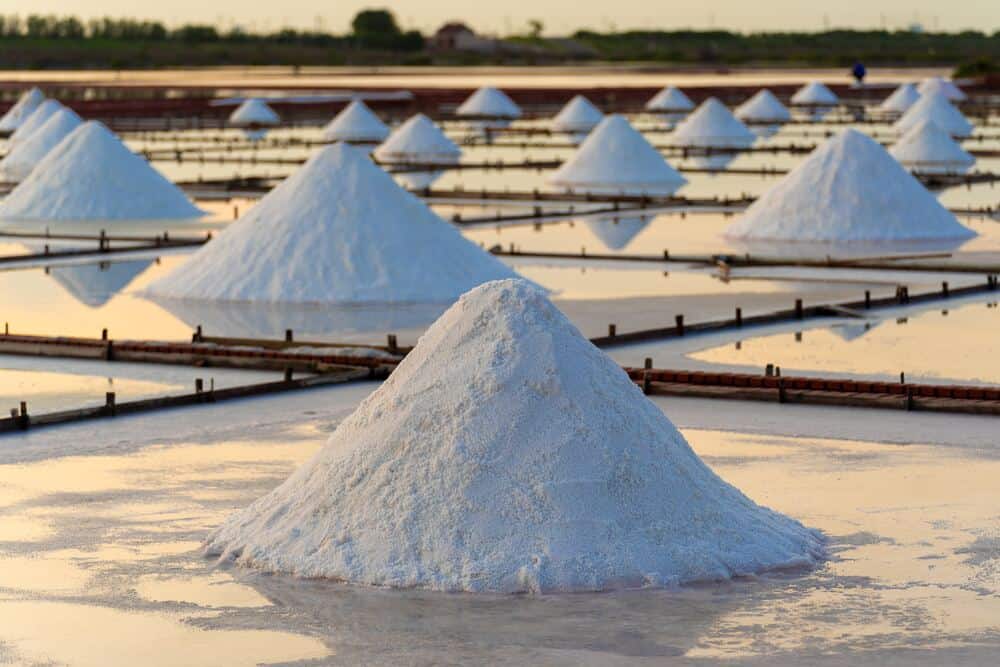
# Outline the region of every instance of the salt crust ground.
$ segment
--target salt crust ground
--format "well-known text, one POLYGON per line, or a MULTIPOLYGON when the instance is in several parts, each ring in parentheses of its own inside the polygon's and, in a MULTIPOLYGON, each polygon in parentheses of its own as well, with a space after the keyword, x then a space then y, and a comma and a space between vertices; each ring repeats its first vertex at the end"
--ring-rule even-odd
POLYGON ((324 448, 277 489, 229 519, 208 540, 207 552, 266 570, 383 586, 478 592, 577 591, 646 586, 668 586, 693 581, 721 579, 768 569, 811 564, 823 554, 821 537, 798 522, 758 506, 710 472, 667 419, 606 355, 589 343, 539 290, 522 281, 500 281, 472 290, 434 324, 392 376, 338 427, 324 448))

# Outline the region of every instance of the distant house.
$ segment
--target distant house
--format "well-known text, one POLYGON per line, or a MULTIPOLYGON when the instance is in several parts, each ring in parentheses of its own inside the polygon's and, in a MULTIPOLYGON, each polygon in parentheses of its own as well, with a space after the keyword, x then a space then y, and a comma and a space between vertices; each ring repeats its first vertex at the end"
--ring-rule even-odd
POLYGON ((492 52, 499 49, 499 41, 492 38, 480 36, 465 24, 460 22, 448 22, 437 30, 431 40, 431 45, 435 50, 450 51, 492 52))

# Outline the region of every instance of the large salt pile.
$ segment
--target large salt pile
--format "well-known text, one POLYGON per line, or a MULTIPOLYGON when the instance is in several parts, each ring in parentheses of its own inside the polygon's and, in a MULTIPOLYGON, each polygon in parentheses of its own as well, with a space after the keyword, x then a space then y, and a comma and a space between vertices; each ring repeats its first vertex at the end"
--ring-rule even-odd
POLYGON ((341 111, 323 130, 323 138, 329 141, 344 141, 358 143, 378 144, 385 140, 389 133, 389 128, 360 100, 354 100, 341 111))
POLYGON ((713 97, 702 103, 695 112, 678 125, 671 138, 672 144, 683 147, 707 149, 709 154, 695 157, 694 162, 709 168, 722 169, 735 158, 735 153, 725 151, 711 155, 711 149, 737 149, 751 146, 757 137, 746 125, 732 114, 720 101, 713 97))
POLYGON ((8 146, 13 147, 23 142, 50 119, 58 111, 65 108, 62 104, 55 100, 47 99, 38 106, 21 124, 11 135, 8 140, 8 146))
POLYGON ((925 120, 932 122, 953 136, 962 138, 970 136, 973 130, 973 126, 956 107, 949 102, 944 95, 938 92, 933 92, 926 94, 922 94, 920 98, 893 126, 898 133, 905 133, 925 120))
POLYGON ((198 251, 181 267, 150 285, 146 292, 155 297, 265 303, 415 303, 450 302, 467 290, 486 281, 515 275, 508 267, 463 237, 455 228, 435 215, 421 200, 402 189, 360 149, 339 142, 314 154, 304 166, 265 196, 251 211, 198 251))
POLYGON ((966 100, 967 96, 961 89, 950 80, 946 80, 940 77, 929 77, 921 81, 916 90, 922 95, 936 93, 943 94, 949 101, 958 102, 966 100))
POLYGON ((854 129, 845 129, 826 142, 748 208, 743 217, 727 229, 726 236, 738 239, 822 242, 884 242, 964 239, 973 236, 927 189, 898 163, 879 143, 854 129))
POLYGON ((890 150, 890 154, 911 171, 922 173, 965 173, 975 162, 975 157, 966 151, 945 131, 929 120, 923 120, 907 132, 890 150))
POLYGON ((553 119, 552 128, 557 132, 568 133, 572 141, 577 142, 582 141, 590 131, 600 123, 603 118, 602 112, 596 107, 583 95, 576 95, 567 103, 553 119))
POLYGON ((482 87, 476 91, 457 108, 456 115, 463 117, 471 117, 491 120, 490 126, 504 126, 511 120, 519 118, 522 113, 520 107, 515 103, 502 91, 493 87, 482 87))
POLYGON ((918 101, 920 95, 913 83, 904 83, 894 90, 878 107, 882 111, 894 114, 900 114, 904 113, 918 101))
POLYGON ((687 182, 685 178, 670 166, 659 152, 622 116, 614 114, 604 118, 590 134, 569 160, 553 173, 549 180, 555 186, 587 192, 607 194, 633 194, 670 195, 687 182))
POLYGON ((43 158, 31 172, 0 204, 0 219, 69 220, 122 220, 193 218, 203 215, 176 186, 165 178, 145 160, 131 151, 100 122, 90 121, 77 127, 43 158))
MULTIPOLYGON (((440 128, 423 114, 416 114, 393 131, 386 141, 375 150, 374 155, 379 162, 387 164, 412 163, 453 164, 458 162, 461 155, 461 149, 442 132, 440 128)), ((428 170, 397 173, 397 178, 403 183, 414 188, 426 188, 441 176, 441 171, 428 170)))
POLYGON ((669 86, 664 88, 646 103, 645 108, 647 111, 659 113, 676 113, 685 114, 695 108, 694 102, 679 89, 673 86, 669 86))
POLYGON ((0 162, 0 172, 6 180, 22 181, 49 152, 83 122, 73 110, 64 107, 58 110, 24 140, 16 144, 0 162))
POLYGON ((340 424, 325 446, 278 488, 231 517, 208 538, 206 553, 269 571, 381 586, 500 593, 586 591, 724 579, 775 568, 813 564, 825 554, 821 536, 794 520, 759 506, 711 472, 672 424, 609 357, 591 344, 539 290, 517 279, 486 284, 466 294, 432 325, 386 382, 340 424))
POLYGON ((257 98, 249 98, 237 107, 231 114, 228 119, 229 124, 236 127, 257 127, 274 126, 280 124, 280 117, 266 102, 257 98))
POLYGON ((0 118, 0 133, 10 133, 18 129, 18 128, 36 108, 44 102, 45 98, 43 94, 36 86, 21 95, 17 102, 0 118))

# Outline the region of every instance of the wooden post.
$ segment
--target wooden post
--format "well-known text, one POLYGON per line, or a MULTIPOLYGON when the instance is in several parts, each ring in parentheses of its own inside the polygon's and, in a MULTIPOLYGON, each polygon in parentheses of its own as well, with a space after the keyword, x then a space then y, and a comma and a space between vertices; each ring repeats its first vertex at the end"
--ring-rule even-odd
POLYGON ((108 340, 108 332, 107 328, 103 328, 105 329, 102 329, 102 334, 101 338, 104 342, 108 340))
POLYGON ((669 261, 670 257, 669 250, 665 249, 663 252, 663 257, 664 261, 669 261))
POLYGON ((796 331, 795 334, 795 341, 797 342, 801 342, 802 340, 802 332, 800 331, 796 331))
POLYGON ((678 336, 684 336, 684 316, 681 314, 677 314, 675 318, 676 327, 678 336))
POLYGON ((643 372, 643 382, 642 389, 644 394, 648 395, 650 391, 651 385, 651 376, 648 370, 643 372))
POLYGON ((737 326, 742 326, 742 310, 739 306, 735 310, 735 321, 737 326))
POLYGON ((803 304, 802 299, 796 299, 795 304, 795 315, 797 319, 803 319, 803 304))
POLYGON ((293 330, 291 329, 286 329, 285 332, 285 342, 292 342, 293 340, 293 330))
POLYGON ((865 293, 865 306, 866 310, 871 308, 871 294, 870 290, 866 290, 865 293))
POLYGON ((616 336, 616 325, 614 324, 609 324, 608 327, 608 337, 612 338, 616 336))
POLYGON ((116 396, 115 392, 106 392, 106 409, 109 415, 115 416, 116 412, 116 396))
POLYGON ((387 334, 387 344, 388 350, 392 353, 397 353, 398 351, 397 336, 394 334, 387 334))
POLYGON ((284 378, 285 382, 291 382, 293 378, 293 368, 289 367, 285 369, 284 374, 284 378))
POLYGON ((905 379, 905 372, 900 371, 900 384, 906 384, 905 379))
POLYGON ((652 358, 648 357, 644 359, 644 368, 647 369, 651 369, 653 361, 652 358))
POLYGON ((202 330, 202 325, 196 325, 196 329, 192 336, 192 342, 194 343, 201 342, 203 337, 202 330))
POLYGON ((766 377, 770 377, 774 375, 774 366, 772 363, 768 363, 765 368, 765 375, 766 377))
POLYGON ((203 392, 203 378, 195 378, 195 391, 198 395, 203 392))
POLYGON ((27 429, 29 425, 29 418, 27 408, 27 404, 25 401, 21 401, 20 404, 19 422, 22 429, 27 429))

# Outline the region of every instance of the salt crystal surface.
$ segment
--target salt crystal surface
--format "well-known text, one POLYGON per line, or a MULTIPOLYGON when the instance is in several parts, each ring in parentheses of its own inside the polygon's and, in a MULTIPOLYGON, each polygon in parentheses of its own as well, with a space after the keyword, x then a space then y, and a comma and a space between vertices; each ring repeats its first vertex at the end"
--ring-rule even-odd
POLYGON ((926 94, 922 94, 920 98, 893 126, 898 133, 905 133, 923 121, 927 120, 932 122, 955 137, 970 137, 974 127, 955 106, 940 92, 931 92, 926 94))
POLYGON ((190 218, 204 215, 188 199, 183 192, 163 176, 143 158, 129 150, 119 139, 102 124, 96 121, 89 121, 77 127, 48 153, 31 172, 0 204, 0 219, 43 220, 133 220, 190 218))
MULTIPOLYGON (((461 155, 461 149, 442 132, 440 128, 423 114, 416 114, 393 131, 387 139, 374 152, 376 159, 385 164, 416 162, 443 163, 457 163, 461 155)), ((421 188, 428 187, 442 175, 440 171, 405 172, 397 175, 399 181, 413 188, 421 188)))
POLYGON ((807 84, 794 93, 791 99, 792 104, 807 105, 837 105, 839 101, 838 97, 826 86, 822 83, 817 81, 812 81, 807 84))
POLYGON ((80 117, 71 109, 63 107, 52 115, 26 139, 14 145, 0 163, 0 172, 4 177, 13 181, 22 181, 49 152, 82 123, 80 117))
POLYGON ((420 199, 402 189, 360 149, 339 142, 314 154, 305 165, 266 195, 252 210, 191 256, 188 261, 147 288, 148 295, 170 298, 266 303, 332 304, 337 303, 416 303, 449 302, 480 283, 516 275, 507 266, 466 239, 455 228, 435 215, 420 199))
POLYGON ((520 107, 509 98, 504 92, 493 87, 482 87, 476 91, 460 105, 456 111, 457 116, 490 116, 500 118, 512 119, 519 118, 522 114, 520 107))
POLYGON ((906 167, 919 173, 965 173, 975 162, 975 157, 966 151, 945 131, 929 120, 923 120, 907 132, 890 150, 890 154, 906 167))
POLYGON ((922 95, 933 93, 938 93, 942 94, 949 100, 955 102, 965 101, 967 98, 966 94, 956 85, 952 81, 944 79, 940 77, 929 77, 921 81, 916 90, 922 95))
POLYGON ((62 104, 55 100, 47 99, 40 104, 21 124, 8 139, 8 146, 13 147, 24 141, 29 137, 59 110, 65 108, 62 104))
POLYGON ((671 194, 687 182, 639 132, 635 130, 623 116, 615 114, 605 117, 589 135, 572 157, 553 173, 549 179, 550 183, 559 187, 594 192, 636 194, 671 194))
POLYGON ((661 90, 649 100, 645 106, 646 111, 661 112, 686 112, 694 109, 696 105, 679 89, 672 86, 668 86, 661 90))
POLYGON ((380 143, 389 135, 389 128, 360 100, 354 100, 343 109, 323 130, 323 138, 330 141, 344 141, 362 143, 380 143))
POLYGON ((36 86, 21 95, 17 102, 0 118, 0 132, 13 132, 21 125, 36 108, 44 102, 45 98, 43 94, 36 86))
POLYGON ((913 83, 904 83, 897 88, 880 104, 878 108, 883 111, 895 113, 904 113, 918 101, 920 95, 913 83))
POLYGON ((583 95, 576 95, 567 103, 553 119, 552 124, 553 129, 560 132, 590 132, 603 118, 603 113, 583 95))
POLYGON ((229 117, 228 121, 230 125, 238 127, 253 126, 272 126, 280 123, 280 118, 274 110, 262 100, 257 98, 251 98, 246 100, 235 109, 229 117))
POLYGON ((735 109, 735 116, 744 122, 765 123, 782 123, 791 120, 791 113, 769 89, 762 89, 735 109))
POLYGON ((821 536, 789 518, 758 505, 710 471, 666 417, 607 355, 592 345, 541 292, 521 280, 491 282, 467 293, 431 327, 388 380, 339 425, 325 446, 278 488, 230 518, 208 538, 206 552, 265 570, 382 586, 499 593, 586 591, 724 579, 774 568, 810 565, 825 554, 821 536))
POLYGON ((855 129, 845 129, 822 145, 748 208, 742 217, 727 229, 726 236, 751 240, 846 242, 880 242, 969 238, 975 234, 964 226, 918 181, 897 162, 880 144, 855 129))
POLYGON ((674 145, 694 147, 731 147, 735 148, 748 147, 754 143, 756 136, 718 100, 713 97, 702 103, 694 113, 678 125, 671 138, 674 145))

